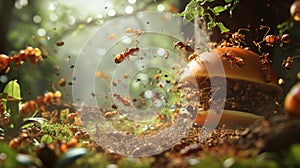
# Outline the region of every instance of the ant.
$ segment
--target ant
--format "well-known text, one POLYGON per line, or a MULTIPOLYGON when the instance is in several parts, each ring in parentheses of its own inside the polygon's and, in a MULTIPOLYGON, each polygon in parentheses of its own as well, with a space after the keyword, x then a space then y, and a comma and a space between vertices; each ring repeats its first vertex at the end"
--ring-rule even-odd
POLYGON ((229 54, 227 54, 226 52, 221 55, 221 56, 226 58, 231 64, 234 63, 236 63, 234 64, 238 67, 242 67, 244 64, 244 60, 240 57, 229 54))
POLYGON ((129 56, 134 54, 135 52, 139 52, 139 46, 138 48, 139 41, 137 41, 136 47, 128 49, 127 47, 125 50, 126 51, 115 56, 114 61, 117 65, 118 64, 124 61, 126 57, 129 61, 129 56))
POLYGON ((189 60, 189 61, 194 59, 200 55, 196 52, 195 51, 191 46, 190 44, 185 43, 181 41, 177 41, 179 42, 174 43, 174 49, 175 51, 176 47, 180 47, 179 48, 191 53, 188 57, 187 59, 189 60))
POLYGON ((263 72, 265 73, 265 80, 266 82, 270 82, 272 79, 272 77, 270 73, 270 67, 271 66, 267 65, 273 61, 269 60, 269 58, 270 54, 268 53, 263 53, 261 57, 260 64, 261 62, 263 72))
POLYGON ((138 36, 138 37, 142 35, 144 32, 145 31, 138 29, 134 29, 129 27, 125 29, 125 32, 128 33, 132 33, 138 36))
POLYGON ((269 60, 269 58, 270 54, 268 53, 263 53, 261 57, 260 63, 263 65, 269 64, 269 63, 273 61, 269 60))
POLYGON ((0 54, 0 70, 2 70, 8 68, 9 68, 9 64, 12 62, 15 62, 16 65, 23 64, 25 60, 26 62, 28 59, 33 66, 38 60, 42 58, 42 54, 40 49, 38 48, 34 48, 29 46, 25 49, 23 49, 19 51, 17 55, 8 56, 4 54, 0 54))
POLYGON ((188 56, 188 59, 189 61, 194 59, 198 57, 200 55, 196 52, 193 53, 188 56))
POLYGON ((104 117, 108 119, 110 119, 117 115, 118 113, 118 111, 114 110, 116 111, 106 112, 104 115, 104 117))
POLYGON ((178 48, 183 49, 188 52, 196 52, 194 50, 190 45, 190 44, 185 43, 181 41, 176 41, 178 42, 174 43, 174 49, 175 51, 176 47, 180 47, 178 48))
POLYGON ((245 46, 247 44, 244 42, 245 38, 245 35, 240 33, 240 31, 244 30, 245 31, 250 31, 249 29, 245 28, 241 28, 239 29, 238 30, 238 31, 232 34, 230 39, 229 39, 232 45, 234 46, 234 44, 237 44, 237 47, 240 47, 240 45, 242 42, 245 46))
POLYGON ((268 35, 269 31, 270 31, 270 27, 266 26, 260 25, 260 30, 264 28, 268 29, 264 36, 262 41, 258 42, 258 43, 254 41, 253 42, 259 49, 259 51, 261 47, 260 45, 261 43, 266 42, 266 45, 272 47, 273 47, 275 42, 279 43, 279 46, 282 47, 283 45, 291 42, 291 39, 289 34, 285 34, 281 35, 283 34, 275 35, 268 35))
POLYGON ((292 56, 287 57, 287 59, 284 59, 282 63, 282 65, 285 69, 290 70, 292 67, 292 63, 295 58, 300 58, 300 55, 297 55, 295 56, 290 57, 292 56))
POLYGON ((130 101, 127 99, 122 97, 120 94, 114 93, 113 96, 117 98, 115 99, 117 99, 123 104, 126 106, 130 106, 130 101))

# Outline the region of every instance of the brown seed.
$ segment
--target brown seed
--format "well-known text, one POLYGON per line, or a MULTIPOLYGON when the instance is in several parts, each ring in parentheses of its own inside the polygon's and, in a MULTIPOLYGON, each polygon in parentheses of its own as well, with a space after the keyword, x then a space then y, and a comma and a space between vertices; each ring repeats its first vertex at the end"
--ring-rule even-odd
POLYGON ((64 42, 60 40, 61 41, 57 41, 56 44, 58 46, 63 46, 64 44, 64 42))

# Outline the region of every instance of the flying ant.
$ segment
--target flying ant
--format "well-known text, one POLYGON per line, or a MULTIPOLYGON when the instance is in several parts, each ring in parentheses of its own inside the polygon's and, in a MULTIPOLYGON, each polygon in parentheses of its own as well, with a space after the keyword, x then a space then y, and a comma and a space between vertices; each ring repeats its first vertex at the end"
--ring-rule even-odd
POLYGON ((139 48, 138 46, 139 42, 140 41, 136 40, 137 42, 136 47, 128 49, 127 47, 125 50, 126 51, 115 56, 114 61, 117 65, 118 64, 124 61, 126 57, 129 61, 129 56, 134 54, 135 52, 139 52, 139 48))
POLYGON ((175 51, 176 47, 180 47, 178 48, 181 49, 191 53, 188 57, 187 59, 189 60, 189 61, 194 59, 200 55, 196 52, 195 51, 191 46, 190 44, 185 43, 181 41, 177 41, 179 42, 174 43, 174 49, 175 51))
POLYGON ((138 29, 134 29, 129 27, 125 29, 125 32, 128 33, 132 33, 138 36, 141 36, 144 32, 145 31, 138 29))
POLYGON ((120 94, 114 93, 113 96, 117 98, 115 99, 117 99, 123 104, 126 106, 130 106, 130 101, 127 99, 122 97, 120 94))
POLYGON ((234 63, 236 63, 234 64, 238 67, 242 67, 244 64, 244 60, 240 57, 229 54, 227 54, 226 52, 221 55, 221 56, 227 59, 231 64, 234 63))
POLYGON ((260 64, 261 62, 263 72, 265 73, 265 80, 266 82, 270 82, 272 77, 270 73, 270 66, 268 64, 273 61, 269 60, 269 58, 270 54, 268 53, 263 53, 261 57, 260 64))
POLYGON ((269 58, 270 54, 268 53, 263 53, 261 57, 260 63, 263 65, 269 64, 269 63, 273 61, 269 60, 269 58))
POLYGON ((99 78, 103 78, 105 80, 109 80, 109 75, 104 73, 100 71, 96 71, 95 76, 99 78))
POLYGON ((196 52, 194 50, 190 45, 190 44, 185 43, 181 41, 177 41, 179 42, 174 43, 174 49, 175 51, 176 47, 180 47, 179 48, 184 50, 188 52, 196 52))
POLYGON ((275 35, 268 35, 269 31, 270 31, 270 27, 266 26, 260 25, 260 30, 265 28, 268 29, 264 36, 262 41, 258 42, 258 43, 254 41, 253 42, 259 49, 259 51, 261 47, 260 45, 261 43, 266 42, 266 45, 272 47, 273 47, 275 42, 279 43, 279 46, 282 47, 283 45, 291 42, 291 39, 289 34, 285 34, 281 35, 283 34, 275 35))
POLYGON ((29 46, 25 49, 23 49, 19 51, 17 55, 8 56, 4 54, 0 54, 0 70, 2 70, 9 67, 9 65, 11 62, 15 62, 16 65, 23 64, 25 60, 26 62, 28 59, 33 66, 38 60, 42 58, 42 54, 40 49, 38 48, 34 48, 29 46))
POLYGON ((56 42, 56 45, 59 47, 64 45, 64 41, 63 41, 60 40, 56 42))
POLYGON ((117 115, 118 113, 118 111, 113 111, 109 112, 106 112, 104 115, 105 118, 110 119, 117 115))
POLYGON ((115 56, 114 62, 117 64, 118 64, 124 61, 126 57, 127 58, 129 59, 129 56, 133 54, 134 53, 139 51, 139 47, 135 47, 135 48, 128 49, 127 47, 125 50, 126 51, 115 56))
POLYGON ((287 59, 284 59, 282 63, 282 65, 285 69, 290 70, 292 67, 292 63, 295 58, 300 58, 300 55, 297 55, 295 56, 290 57, 292 56, 287 57, 287 59))
POLYGON ((247 44, 244 42, 245 38, 245 35, 240 33, 240 31, 245 30, 243 31, 248 31, 250 30, 245 28, 241 28, 239 29, 238 30, 238 31, 232 34, 230 39, 229 39, 232 45, 234 46, 234 44, 237 44, 237 47, 240 47, 240 45, 242 42, 245 46, 247 44))

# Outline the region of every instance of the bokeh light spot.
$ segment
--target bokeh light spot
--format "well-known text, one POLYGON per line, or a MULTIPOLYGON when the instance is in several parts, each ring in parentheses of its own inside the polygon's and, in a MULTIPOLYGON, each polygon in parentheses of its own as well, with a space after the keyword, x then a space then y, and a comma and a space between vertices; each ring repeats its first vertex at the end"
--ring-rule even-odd
POLYGON ((33 18, 34 23, 40 23, 42 19, 41 16, 37 15, 36 14, 33 18))
POLYGON ((136 2, 136 0, 128 0, 128 3, 133 4, 137 3, 136 2))
POLYGON ((39 30, 38 28, 37 34, 40 36, 45 36, 46 34, 46 30, 42 28, 40 28, 39 30))
POLYGON ((159 4, 157 7, 157 10, 161 12, 165 10, 165 6, 163 4, 159 4))
POLYGON ((125 13, 129 14, 133 13, 133 7, 129 5, 129 7, 128 5, 125 9, 125 13))
POLYGON ((109 9, 107 13, 109 17, 110 16, 115 16, 116 15, 116 11, 113 9, 109 9))

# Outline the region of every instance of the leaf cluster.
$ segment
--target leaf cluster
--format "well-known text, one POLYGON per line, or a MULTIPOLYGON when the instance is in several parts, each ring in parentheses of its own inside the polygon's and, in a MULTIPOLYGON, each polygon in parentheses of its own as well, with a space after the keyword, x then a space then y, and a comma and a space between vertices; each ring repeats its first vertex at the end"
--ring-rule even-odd
POLYGON ((211 29, 215 27, 218 27, 222 33, 227 32, 229 32, 229 29, 221 22, 216 22, 215 19, 216 17, 220 16, 220 14, 227 11, 232 17, 232 13, 235 8, 239 2, 239 0, 223 0, 225 1, 225 5, 211 6, 212 2, 216 1, 214 0, 191 0, 188 4, 183 12, 178 15, 185 17, 183 18, 187 20, 187 21, 191 21, 195 19, 196 16, 199 16, 200 18, 207 17, 208 19, 207 25, 208 29, 211 29))
POLYGON ((282 34, 289 31, 290 30, 291 30, 294 25, 294 21, 290 18, 285 21, 277 25, 277 28, 280 34, 282 34))
POLYGON ((0 102, 1 100, 4 107, 4 108, 0 117, 7 116, 9 119, 9 123, 4 125, 0 124, 0 131, 7 137, 12 137, 18 134, 20 129, 23 128, 27 127, 33 123, 38 123, 42 124, 42 123, 46 122, 46 120, 42 118, 38 117, 34 117, 37 111, 34 112, 31 117, 22 116, 19 111, 20 111, 21 99, 21 91, 20 86, 16 80, 13 80, 8 83, 5 87, 2 93, 0 93, 0 102))

